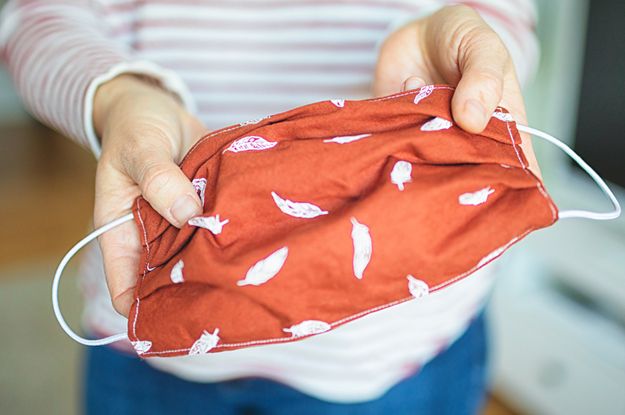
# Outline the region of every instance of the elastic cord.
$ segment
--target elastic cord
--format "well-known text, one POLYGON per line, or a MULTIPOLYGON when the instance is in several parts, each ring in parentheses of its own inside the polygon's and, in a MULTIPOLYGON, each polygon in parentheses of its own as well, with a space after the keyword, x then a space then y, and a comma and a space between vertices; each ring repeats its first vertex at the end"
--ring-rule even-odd
POLYGON ((570 210, 560 211, 558 215, 559 219, 574 218, 584 218, 596 220, 611 220, 619 217, 621 213, 621 206, 613 193, 601 177, 579 156, 568 146, 556 138, 542 131, 523 125, 517 124, 518 130, 543 139, 553 144, 563 151, 577 163, 594 181, 609 198, 614 206, 614 210, 609 212, 602 213, 583 210, 570 210))
POLYGON ((84 238, 71 248, 63 258, 58 266, 54 276, 52 287, 52 302, 55 315, 58 322, 67 335, 79 343, 88 346, 96 346, 109 344, 118 341, 127 339, 127 333, 122 333, 113 335, 100 339, 92 340, 81 337, 72 330, 66 322, 61 312, 59 305, 58 295, 60 279, 65 268, 72 257, 81 249, 90 242, 104 233, 120 225, 133 219, 133 214, 130 213, 111 222, 97 229, 84 238))

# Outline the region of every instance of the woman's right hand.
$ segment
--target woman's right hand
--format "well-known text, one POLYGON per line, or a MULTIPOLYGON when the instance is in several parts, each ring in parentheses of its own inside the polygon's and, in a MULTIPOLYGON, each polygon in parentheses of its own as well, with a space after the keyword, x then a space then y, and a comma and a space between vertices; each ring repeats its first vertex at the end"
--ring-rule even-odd
MULTIPOLYGON (((102 153, 97 167, 94 224, 98 227, 126 214, 130 211, 137 196, 142 195, 158 213, 175 226, 180 227, 192 217, 201 214, 202 210, 199 197, 190 181, 182 172, 177 164, 192 145, 207 132, 200 121, 186 111, 178 99, 168 92, 148 81, 132 75, 121 75, 100 86, 95 94, 93 119, 96 132, 101 139, 102 153)), ((127 317, 133 300, 133 293, 136 282, 141 246, 138 231, 134 223, 128 222, 100 236, 99 240, 104 260, 104 266, 109 290, 114 308, 121 314, 127 317)))

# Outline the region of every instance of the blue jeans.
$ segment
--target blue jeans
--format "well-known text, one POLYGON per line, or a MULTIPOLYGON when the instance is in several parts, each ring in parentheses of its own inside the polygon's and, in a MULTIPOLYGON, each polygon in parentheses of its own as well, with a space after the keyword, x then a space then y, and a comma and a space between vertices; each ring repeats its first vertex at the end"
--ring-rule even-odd
POLYGON ((307 395, 281 383, 261 378, 244 378, 214 383, 198 383, 186 381, 155 369, 142 360, 106 347, 88 348, 86 353, 85 412, 89 415, 111 414, 118 415, 166 414, 263 415, 309 415, 382 414, 386 415, 423 414, 452 415, 475 414, 481 410, 486 390, 486 338, 484 317, 481 313, 457 341, 427 364, 417 373, 401 381, 380 398, 368 402, 353 404, 340 404, 323 401, 307 395))

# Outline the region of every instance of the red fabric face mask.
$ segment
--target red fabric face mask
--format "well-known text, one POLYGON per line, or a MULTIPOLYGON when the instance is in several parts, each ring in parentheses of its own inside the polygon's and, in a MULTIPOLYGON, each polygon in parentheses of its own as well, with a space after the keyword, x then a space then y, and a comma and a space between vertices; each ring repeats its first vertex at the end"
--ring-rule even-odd
POLYGON ((558 219, 558 210, 540 181, 529 169, 516 124, 504 109, 498 108, 482 134, 469 134, 454 124, 450 109, 453 87, 429 86, 416 91, 362 101, 324 101, 214 132, 201 139, 187 154, 180 167, 193 182, 204 205, 204 213, 180 229, 169 224, 140 196, 132 213, 144 244, 135 296, 129 317, 127 336, 142 357, 200 354, 296 340, 330 330, 360 317, 408 301, 414 301, 458 281, 500 256, 506 249, 535 230, 550 226, 558 219))

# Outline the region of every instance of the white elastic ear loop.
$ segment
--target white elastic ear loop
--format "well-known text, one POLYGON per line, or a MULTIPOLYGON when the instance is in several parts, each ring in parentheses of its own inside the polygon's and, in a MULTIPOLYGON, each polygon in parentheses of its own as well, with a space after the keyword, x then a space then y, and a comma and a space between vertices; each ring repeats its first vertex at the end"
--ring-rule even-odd
POLYGON ((59 306, 58 295, 59 285, 62 274, 66 266, 70 260, 77 252, 94 239, 106 232, 120 225, 133 219, 133 214, 130 213, 111 222, 97 229, 80 241, 70 249, 61 261, 55 273, 52 286, 52 303, 56 319, 66 334, 77 342, 87 346, 95 346, 104 345, 127 339, 127 333, 122 333, 113 335, 100 339, 94 340, 86 339, 80 336, 73 331, 66 322, 62 314, 59 306))
POLYGON ((563 219, 570 218, 586 218, 596 220, 611 220, 619 217, 621 213, 621 206, 613 193, 601 177, 578 155, 568 146, 556 138, 542 131, 526 126, 517 124, 518 130, 543 139, 555 145, 563 151, 577 163, 594 181, 609 198, 614 206, 614 211, 604 213, 581 210, 568 210, 559 212, 559 218, 563 219))

